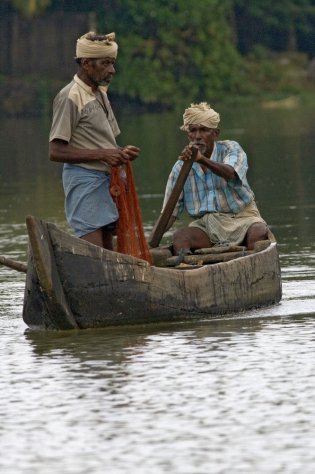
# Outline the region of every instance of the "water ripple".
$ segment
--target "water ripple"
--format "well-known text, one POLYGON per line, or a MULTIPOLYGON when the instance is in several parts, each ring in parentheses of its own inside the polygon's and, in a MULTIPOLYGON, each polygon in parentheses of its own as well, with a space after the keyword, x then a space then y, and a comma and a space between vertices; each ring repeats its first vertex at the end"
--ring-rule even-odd
POLYGON ((24 472, 35 472, 39 465, 42 474, 59 471, 64 473, 107 472, 170 472, 174 473, 239 472, 307 472, 315 460, 313 438, 309 435, 315 428, 314 375, 312 357, 315 347, 315 328, 313 319, 299 317, 216 321, 191 325, 179 325, 171 329, 133 328, 127 336, 122 330, 96 331, 68 334, 16 334, 8 344, 1 344, 2 376, 6 389, 0 391, 1 444, 6 453, 1 472, 7 474, 15 472, 12 466, 21 465, 24 472), (36 448, 39 438, 41 449, 36 448), (15 442, 18 431, 19 443, 15 442))
MULTIPOLYGON (((311 474, 315 461, 315 379, 313 367, 315 344, 315 272, 312 257, 303 254, 299 260, 298 255, 283 257, 283 298, 280 304, 235 315, 192 323, 168 324, 99 330, 57 332, 30 332, 21 319, 25 276, 0 266, 0 353, 1 367, 0 390, 0 444, 3 454, 0 459, 0 474, 54 474, 58 472, 65 474, 123 474, 127 472, 187 474, 266 473, 311 474)), ((19 245, 10 247, 8 238, 5 243, 11 258, 23 258, 19 245)))

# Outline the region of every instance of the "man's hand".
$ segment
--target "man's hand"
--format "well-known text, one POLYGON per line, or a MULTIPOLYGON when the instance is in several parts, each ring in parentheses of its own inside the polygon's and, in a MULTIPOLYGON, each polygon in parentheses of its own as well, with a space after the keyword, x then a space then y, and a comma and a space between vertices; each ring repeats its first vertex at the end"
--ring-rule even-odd
MULTIPOLYGON (((178 159, 182 160, 184 161, 189 160, 192 158, 192 154, 193 148, 197 148, 195 145, 191 144, 189 144, 184 148, 182 152, 179 156, 178 159)), ((203 156, 199 150, 198 151, 195 160, 198 161, 202 159, 203 157, 203 156)))
POLYGON ((133 161, 137 157, 140 152, 140 149, 131 145, 129 145, 122 148, 103 150, 106 152, 105 159, 101 160, 112 166, 116 167, 125 164, 129 161, 133 161))
POLYGON ((77 163, 88 163, 94 161, 100 161, 106 163, 111 166, 117 167, 135 159, 140 152, 140 148, 130 145, 123 148, 93 149, 83 149, 74 147, 63 140, 56 139, 49 143, 49 156, 51 161, 76 164, 77 163))
POLYGON ((140 152, 141 152, 140 148, 137 147, 132 145, 128 145, 124 147, 123 146, 122 150, 125 156, 131 161, 132 161, 137 158, 140 152))

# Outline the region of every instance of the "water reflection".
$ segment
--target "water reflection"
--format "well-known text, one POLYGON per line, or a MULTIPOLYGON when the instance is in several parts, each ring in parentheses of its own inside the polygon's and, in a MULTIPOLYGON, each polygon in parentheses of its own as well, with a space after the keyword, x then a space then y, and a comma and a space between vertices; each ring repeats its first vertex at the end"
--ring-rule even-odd
MULTIPOLYGON (((235 472, 235 465, 243 472, 310 472, 315 460, 311 432, 315 427, 313 394, 315 386, 311 354, 315 344, 313 319, 304 317, 282 318, 272 318, 215 321, 181 325, 128 328, 128 336, 120 330, 54 334, 26 332, 24 344, 15 339, 9 351, 10 359, 3 372, 11 371, 10 398, 13 404, 9 405, 1 394, 2 447, 6 449, 6 460, 23 472, 64 473, 107 472, 116 473, 133 472, 169 472, 176 473, 235 472), (19 443, 13 447, 9 436, 19 429, 19 443), (41 450, 34 449, 39 435, 41 440, 41 450), (16 363, 23 355, 23 364, 16 363)), ((4 474, 15 472, 6 464, 4 474)))
MULTIPOLYGON (((191 322, 128 326, 120 328, 93 329, 77 331, 34 331, 27 329, 25 333, 25 338, 30 344, 36 356, 59 357, 69 356, 80 362, 97 361, 120 365, 124 362, 128 362, 130 354, 139 354, 147 351, 151 340, 157 337, 163 340, 171 338, 176 334, 176 339, 200 345, 206 337, 209 351, 215 350, 223 343, 233 344, 233 337, 238 338, 242 334, 253 335, 267 326, 282 325, 284 321, 283 317, 267 315, 269 310, 265 310, 265 316, 261 316, 262 310, 255 310, 238 315, 207 319, 191 322)), ((294 316, 290 318, 290 325, 295 321, 305 320, 305 315, 294 316)))
POLYGON ((102 360, 108 359, 114 361, 117 355, 120 355, 127 351, 140 349, 144 347, 148 338, 158 333, 163 338, 173 333, 193 334, 195 338, 202 338, 204 332, 204 335, 216 337, 237 334, 241 331, 252 331, 259 330, 265 321, 257 318, 249 319, 238 318, 234 320, 233 318, 224 317, 219 319, 212 318, 211 320, 179 323, 166 323, 147 325, 125 326, 121 328, 92 329, 81 331, 38 331, 26 330, 25 335, 26 340, 30 342, 36 355, 49 355, 56 350, 59 354, 61 350, 76 357, 82 357, 82 360, 100 358, 102 360))

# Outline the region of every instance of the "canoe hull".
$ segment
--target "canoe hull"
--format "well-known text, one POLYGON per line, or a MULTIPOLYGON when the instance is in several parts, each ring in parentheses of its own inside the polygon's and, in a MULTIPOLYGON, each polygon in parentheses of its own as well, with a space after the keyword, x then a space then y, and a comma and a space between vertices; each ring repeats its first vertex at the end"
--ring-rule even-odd
POLYGON ((30 254, 25 293, 23 316, 25 322, 31 327, 51 329, 91 328, 140 323, 186 320, 203 317, 216 316, 269 305, 279 302, 281 298, 281 278, 277 246, 274 241, 263 251, 227 262, 208 265, 191 270, 184 270, 155 267, 133 257, 105 250, 64 233, 54 225, 32 218, 27 227, 39 227, 40 245, 46 245, 48 250, 43 253, 45 259, 50 261, 51 270, 47 276, 40 267, 38 253, 30 237, 30 254))

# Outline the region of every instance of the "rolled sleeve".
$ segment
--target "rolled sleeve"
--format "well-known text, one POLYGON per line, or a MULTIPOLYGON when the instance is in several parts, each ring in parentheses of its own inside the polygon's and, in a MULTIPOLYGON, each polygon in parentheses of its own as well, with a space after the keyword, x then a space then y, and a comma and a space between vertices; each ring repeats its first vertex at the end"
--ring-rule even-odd
POLYGON ((241 146, 237 142, 231 141, 226 142, 226 150, 227 152, 224 158, 223 162, 233 167, 239 178, 243 182, 247 172, 248 168, 247 156, 241 146))
POLYGON ((68 98, 61 97, 57 96, 54 101, 53 108, 53 116, 51 129, 49 137, 49 141, 56 139, 60 139, 65 141, 69 143, 74 131, 79 119, 77 106, 68 98))

